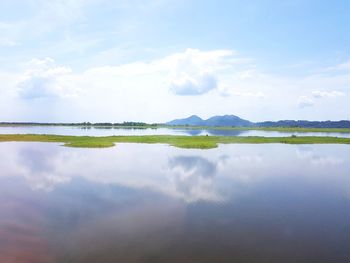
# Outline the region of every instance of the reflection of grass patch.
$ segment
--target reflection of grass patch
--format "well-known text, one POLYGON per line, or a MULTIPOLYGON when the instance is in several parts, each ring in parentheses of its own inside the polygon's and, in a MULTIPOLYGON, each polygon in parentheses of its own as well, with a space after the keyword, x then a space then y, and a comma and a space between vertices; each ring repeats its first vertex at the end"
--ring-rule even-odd
POLYGON ((111 147, 115 145, 113 142, 111 142, 105 141, 107 142, 101 141, 75 141, 73 142, 65 143, 64 146, 70 147, 87 148, 102 148, 111 147))
POLYGON ((96 148, 112 147, 117 143, 158 143, 167 144, 181 148, 195 148, 204 149, 215 148, 218 144, 241 143, 251 144, 274 143, 297 144, 350 144, 350 138, 326 137, 316 137, 312 136, 302 137, 246 137, 224 136, 178 136, 164 135, 142 136, 114 136, 100 137, 78 136, 43 135, 0 135, 0 142, 8 142, 12 141, 23 142, 51 142, 64 143, 65 146, 73 147, 96 148))

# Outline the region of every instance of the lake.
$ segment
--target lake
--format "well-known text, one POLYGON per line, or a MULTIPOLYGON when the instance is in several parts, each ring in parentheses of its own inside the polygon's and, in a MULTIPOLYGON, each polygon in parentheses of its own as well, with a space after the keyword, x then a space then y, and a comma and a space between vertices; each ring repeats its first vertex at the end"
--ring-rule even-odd
POLYGON ((53 143, 18 143, 0 143, 0 262, 183 262, 290 263, 309 263, 350 262, 350 147, 346 145, 333 145, 231 144, 208 150, 181 149, 165 145, 129 144, 119 144, 115 147, 100 149, 67 148, 53 143))
POLYGON ((293 135, 300 136, 330 136, 335 137, 350 138, 350 133, 328 132, 287 132, 273 131, 251 130, 216 130, 184 129, 176 128, 178 129, 164 128, 147 128, 143 129, 139 128, 100 128, 94 127, 88 128, 64 126, 0 126, 0 134, 46 134, 63 135, 86 136, 93 136, 132 135, 173 135, 196 136, 201 135, 224 136, 251 136, 274 137, 288 137, 293 135))

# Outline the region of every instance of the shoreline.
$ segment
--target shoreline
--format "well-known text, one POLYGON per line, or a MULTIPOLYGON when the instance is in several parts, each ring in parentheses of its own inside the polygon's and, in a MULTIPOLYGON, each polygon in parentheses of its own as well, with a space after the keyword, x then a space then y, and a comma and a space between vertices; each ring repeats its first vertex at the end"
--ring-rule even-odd
POLYGON ((292 127, 263 127, 259 126, 245 127, 234 126, 236 127, 228 126, 197 126, 175 125, 166 125, 162 124, 148 125, 118 125, 88 125, 88 126, 80 124, 41 124, 10 124, 0 123, 0 127, 14 127, 12 128, 21 127, 65 127, 85 129, 149 129, 159 129, 161 128, 177 130, 179 129, 188 130, 222 130, 245 131, 255 130, 258 131, 265 131, 290 132, 297 132, 304 133, 311 132, 334 133, 350 133, 350 128, 320 128, 292 127))

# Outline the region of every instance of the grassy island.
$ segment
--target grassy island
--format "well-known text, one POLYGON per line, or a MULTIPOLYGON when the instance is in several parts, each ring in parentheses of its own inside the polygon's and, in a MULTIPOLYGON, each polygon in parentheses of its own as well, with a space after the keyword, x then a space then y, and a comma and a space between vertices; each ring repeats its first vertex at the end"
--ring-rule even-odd
POLYGON ((307 136, 301 137, 292 136, 290 137, 246 137, 224 136, 180 136, 162 135, 140 136, 110 136, 102 137, 80 136, 41 135, 19 134, 7 134, 5 135, 0 135, 0 142, 48 142, 63 143, 64 146, 73 147, 98 148, 111 147, 118 143, 146 143, 151 144, 155 143, 168 144, 176 147, 185 148, 194 148, 205 149, 214 148, 221 144, 239 143, 252 144, 277 143, 292 144, 350 144, 350 138, 326 137, 307 136))

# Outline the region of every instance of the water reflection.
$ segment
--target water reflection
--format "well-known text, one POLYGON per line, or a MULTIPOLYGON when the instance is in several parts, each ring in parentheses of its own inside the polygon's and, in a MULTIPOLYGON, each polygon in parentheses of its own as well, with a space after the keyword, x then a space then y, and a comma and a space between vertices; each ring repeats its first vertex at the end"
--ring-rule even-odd
POLYGON ((297 150, 297 155, 300 159, 304 159, 307 162, 312 165, 321 166, 327 166, 332 165, 337 166, 343 163, 344 161, 343 157, 336 155, 328 155, 330 154, 325 155, 321 155, 314 151, 313 147, 309 146, 299 146, 297 150))
POLYGON ((216 136, 244 136, 246 135, 251 136, 253 135, 249 135, 249 131, 231 130, 207 130, 208 134, 216 136))
POLYGON ((48 191, 53 189, 55 185, 69 181, 70 179, 69 175, 60 170, 69 160, 75 157, 67 155, 61 151, 60 152, 58 147, 45 147, 49 145, 44 145, 41 147, 23 147, 19 152, 16 162, 20 167, 22 176, 27 179, 30 186, 34 189, 43 189, 48 191))
POLYGON ((204 150, 184 150, 164 145, 120 144, 113 148, 103 149, 78 149, 61 147, 55 144, 27 143, 0 143, 0 262, 259 262, 345 262, 349 261, 350 239, 350 148, 346 145, 321 145, 299 146, 275 144, 271 145, 221 145, 218 149, 204 150))
POLYGON ((274 131, 252 130, 224 130, 179 128, 170 129, 172 128, 127 128, 105 127, 80 127, 58 126, 0 126, 0 134, 54 134, 63 135, 86 136, 101 136, 124 135, 162 135, 203 136, 207 135, 214 136, 251 136, 274 137, 286 137, 294 135, 297 136, 328 136, 346 138, 350 138, 350 133, 328 132, 286 132, 274 131))
POLYGON ((168 165, 170 173, 170 178, 174 186, 176 192, 183 197, 186 201, 195 201, 200 199, 211 200, 219 200, 218 194, 214 191, 214 177, 217 171, 217 163, 211 162, 204 158, 199 156, 176 156, 169 159, 168 165))

